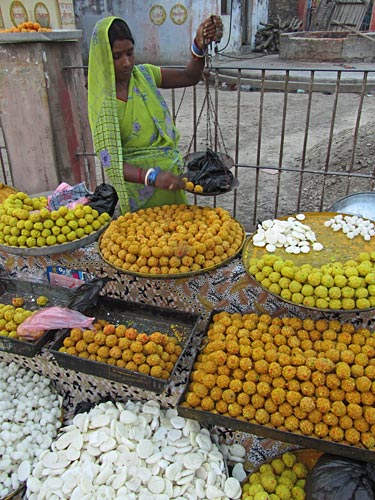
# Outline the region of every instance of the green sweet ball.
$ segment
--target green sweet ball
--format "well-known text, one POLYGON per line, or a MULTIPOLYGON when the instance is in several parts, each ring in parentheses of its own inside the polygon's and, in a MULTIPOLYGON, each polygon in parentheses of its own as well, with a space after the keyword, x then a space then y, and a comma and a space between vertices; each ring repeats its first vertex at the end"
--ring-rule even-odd
POLYGON ((290 289, 292 293, 299 293, 302 288, 302 284, 299 282, 293 279, 290 283, 289 285, 289 289, 290 289))
POLYGON ((357 268, 353 266, 348 266, 350 267, 345 267, 344 272, 345 276, 349 278, 352 276, 358 276, 359 274, 357 268))
POLYGON ((314 292, 314 288, 313 286, 309 284, 304 284, 301 289, 301 293, 306 297, 310 297, 313 296, 314 292))
POLYGON ((370 305, 370 307, 375 307, 375 296, 369 296, 368 298, 370 305))
POLYGON ((281 260, 281 258, 275 255, 270 254, 266 254, 263 258, 264 262, 267 266, 272 266, 274 265, 276 261, 281 260))
POLYGON ((338 274, 334 276, 334 280, 335 286, 340 287, 338 288, 343 288, 347 283, 347 277, 342 274, 338 274))
POLYGON ((366 298, 360 298, 356 300, 356 307, 359 309, 366 309, 370 307, 370 301, 366 298))
POLYGON ((267 289, 268 289, 271 284, 271 281, 266 277, 260 282, 263 287, 267 289))
POLYGON ((320 285, 323 274, 319 271, 314 271, 310 273, 309 272, 308 278, 307 280, 309 284, 315 287, 316 286, 320 285))
POLYGON ((289 468, 282 472, 281 477, 286 477, 294 484, 297 480, 297 475, 295 471, 293 470, 294 468, 298 463, 295 463, 292 469, 289 468))
POLYGON ((303 488, 302 488, 298 486, 294 486, 291 491, 293 500, 303 500, 306 498, 306 494, 303 488))
POLYGON ((271 284, 268 289, 271 293, 278 295, 280 295, 282 289, 281 288, 278 283, 271 283, 271 284))
POLYGON ((265 278, 264 274, 260 271, 259 271, 255 274, 255 278, 259 283, 265 278))
POLYGON ((355 290, 355 297, 359 299, 363 298, 367 298, 368 296, 368 292, 367 288, 363 287, 360 287, 355 290))
MULTIPOLYGON (((271 464, 262 464, 259 468, 259 472, 261 476, 264 474, 273 474, 273 470, 271 464)), ((261 483, 261 479, 260 477, 260 481, 261 483)))
POLYGON ((303 271, 307 272, 308 274, 313 271, 313 268, 311 264, 304 264, 299 268, 303 271))
POLYGON ((367 261, 365 262, 361 262, 357 267, 357 271, 358 269, 359 276, 365 277, 365 276, 373 271, 373 267, 371 263, 367 261))
POLYGON ((301 293, 297 292, 299 293, 292 293, 292 299, 291 297, 292 302, 298 304, 302 304, 304 297, 301 293))
POLYGON ((269 280, 273 283, 278 283, 281 278, 281 274, 279 272, 273 271, 268 276, 269 280))
POLYGON ((338 310, 338 309, 342 309, 342 301, 339 299, 331 299, 329 303, 329 309, 338 310))
POLYGON ((285 452, 281 457, 282 460, 287 468, 291 468, 294 466, 297 461, 297 459, 294 453, 290 452, 285 452))
POLYGON ((333 299, 339 299, 341 296, 341 290, 339 287, 335 286, 334 286, 330 288, 328 292, 330 298, 333 299))
POLYGON ((370 272, 365 276, 365 280, 368 285, 375 285, 375 272, 370 272))
POLYGON ((292 292, 288 289, 282 289, 280 295, 284 300, 291 300, 292 298, 292 292))
POLYGON ((266 492, 270 493, 274 492, 278 483, 277 482, 276 478, 273 473, 264 473, 266 474, 261 474, 261 483, 263 487, 266 492))
POLYGON ((371 255, 367 252, 361 252, 358 256, 358 261, 360 262, 371 261, 371 255))
POLYGON ((302 284, 306 282, 308 277, 308 272, 304 270, 300 269, 299 270, 295 272, 294 279, 300 283, 302 283, 302 284))
POLYGON ((271 465, 275 473, 279 475, 285 470, 285 464, 281 458, 277 458, 277 459, 272 460, 271 465))
POLYGON ((276 488, 275 492, 276 494, 280 499, 281 500, 290 500, 291 498, 291 492, 289 488, 284 484, 279 484, 276 488))
POLYGON ((262 270, 262 273, 267 277, 273 272, 273 268, 272 267, 268 265, 264 265, 261 270, 262 270))
POLYGON ((324 274, 322 277, 321 281, 321 285, 322 285, 327 288, 332 288, 330 287, 334 286, 334 277, 329 274, 324 274))
POLYGON ((249 270, 250 274, 254 276, 256 275, 256 274, 259 270, 258 266, 255 264, 251 265, 250 264, 249 270))
POLYGON ((297 462, 293 467, 292 469, 293 471, 296 475, 296 480, 299 479, 304 479, 306 478, 308 474, 308 470, 305 464, 301 462, 297 462))
POLYGON ((364 279, 358 276, 350 276, 347 285, 353 288, 357 288, 361 287, 364 279))
POLYGON ((316 303, 316 301, 314 297, 312 296, 307 296, 309 297, 304 297, 303 301, 303 305, 309 307, 315 307, 316 303))
POLYGON ((283 276, 288 278, 293 279, 294 275, 294 271, 293 267, 289 266, 283 266, 280 271, 282 275, 283 276))
POLYGON ((367 288, 370 296, 375 296, 375 283, 374 285, 370 284, 367 288))
POLYGON ((326 286, 320 285, 314 289, 315 296, 321 298, 326 298, 328 295, 328 290, 326 286))
POLYGON ((281 272, 281 269, 284 267, 285 263, 283 260, 278 260, 274 262, 273 266, 273 270, 276 272, 281 272))
POLYGON ((264 492, 264 490, 261 484, 259 483, 254 483, 250 485, 248 492, 249 495, 254 495, 259 492, 264 492))
POLYGON ((342 308, 342 309, 349 310, 355 309, 356 305, 354 300, 351 298, 343 298, 341 302, 342 308))
POLYGON ((264 492, 257 492, 254 496, 254 500, 268 500, 269 498, 269 497, 268 493, 263 491, 264 492))
POLYGON ((322 309, 327 309, 329 304, 329 300, 328 302, 325 298, 317 298, 316 300, 316 304, 315 304, 317 308, 322 309))
POLYGON ((259 472, 254 472, 256 473, 252 473, 249 477, 249 483, 252 484, 260 484, 260 476, 261 476, 259 472))
POLYGON ((355 290, 352 288, 348 286, 346 286, 341 289, 341 294, 343 298, 352 298, 355 294, 355 290))
POLYGON ((280 485, 284 485, 289 489, 287 490, 291 490, 294 484, 294 483, 289 477, 282 475, 278 478, 278 484, 280 485))
POLYGON ((279 281, 279 286, 283 289, 288 289, 289 287, 290 282, 291 284, 291 279, 286 277, 281 277, 279 281))

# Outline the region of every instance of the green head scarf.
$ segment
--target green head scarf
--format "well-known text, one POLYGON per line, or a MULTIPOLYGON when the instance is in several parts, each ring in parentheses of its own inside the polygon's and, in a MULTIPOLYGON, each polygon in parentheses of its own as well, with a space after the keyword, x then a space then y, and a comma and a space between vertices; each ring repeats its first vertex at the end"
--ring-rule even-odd
POLYGON ((123 170, 124 162, 143 169, 158 167, 162 170, 171 172, 177 175, 182 173, 183 161, 178 148, 179 133, 174 124, 167 105, 158 88, 161 83, 161 71, 159 67, 147 64, 134 66, 128 87, 128 101, 124 103, 116 98, 116 84, 112 52, 108 36, 109 28, 116 17, 107 17, 97 22, 93 32, 90 45, 88 79, 88 113, 95 149, 105 171, 117 192, 122 213, 156 205, 186 203, 185 192, 162 190, 125 181, 123 170))

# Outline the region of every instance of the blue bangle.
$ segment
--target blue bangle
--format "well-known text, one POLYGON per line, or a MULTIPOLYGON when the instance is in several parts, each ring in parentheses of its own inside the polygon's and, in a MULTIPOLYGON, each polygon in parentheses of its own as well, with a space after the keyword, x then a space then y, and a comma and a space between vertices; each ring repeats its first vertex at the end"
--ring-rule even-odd
POLYGON ((207 53, 207 49, 205 50, 200 49, 196 43, 196 42, 195 38, 192 43, 191 50, 193 54, 193 55, 199 58, 204 58, 207 53))
POLYGON ((152 170, 148 176, 147 179, 147 185, 150 186, 154 187, 155 185, 156 179, 158 175, 161 171, 161 167, 157 167, 153 169, 152 170))

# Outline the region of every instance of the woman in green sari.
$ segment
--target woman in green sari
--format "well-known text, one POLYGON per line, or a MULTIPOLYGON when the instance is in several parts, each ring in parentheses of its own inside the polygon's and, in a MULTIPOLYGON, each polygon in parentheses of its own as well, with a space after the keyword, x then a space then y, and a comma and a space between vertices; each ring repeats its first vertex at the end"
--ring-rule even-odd
POLYGON ((134 40, 128 25, 118 17, 107 17, 97 22, 91 37, 88 74, 88 106, 89 120, 96 152, 107 175, 117 192, 122 213, 135 211, 139 209, 168 204, 179 204, 186 203, 184 184, 181 178, 183 163, 178 147, 179 134, 165 101, 158 88, 166 89, 191 86, 198 83, 202 75, 207 46, 213 41, 220 41, 222 34, 222 23, 220 17, 212 16, 200 24, 191 48, 192 58, 184 69, 161 68, 150 64, 135 65, 134 40))

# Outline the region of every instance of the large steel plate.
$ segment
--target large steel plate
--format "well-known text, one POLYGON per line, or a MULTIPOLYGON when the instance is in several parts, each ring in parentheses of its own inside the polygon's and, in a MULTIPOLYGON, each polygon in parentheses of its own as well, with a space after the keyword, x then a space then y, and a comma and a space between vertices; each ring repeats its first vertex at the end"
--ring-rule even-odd
MULTIPOLYGON (((286 252, 284 248, 277 248, 273 254, 278 256, 285 260, 291 260, 297 267, 306 264, 319 268, 323 265, 336 261, 341 262, 353 259, 355 260, 361 252, 375 252, 375 237, 371 237, 370 241, 365 241, 360 235, 351 240, 341 231, 334 232, 332 229, 324 226, 324 222, 339 214, 336 212, 305 212, 306 219, 301 222, 310 227, 315 234, 318 242, 322 243, 325 247, 320 251, 311 251, 306 254, 290 254, 286 252)), ((269 253, 264 247, 257 247, 253 245, 253 235, 247 238, 243 246, 242 255, 242 259, 243 265, 247 273, 258 283, 261 288, 282 301, 308 310, 333 312, 338 311, 341 313, 351 313, 368 311, 375 308, 360 309, 340 310, 318 308, 295 303, 285 299, 262 286, 249 271, 249 261, 251 257, 260 258, 269 253)), ((280 221, 296 215, 288 215, 279 219, 280 221)))
POLYGON ((110 221, 98 230, 82 238, 73 241, 51 246, 35 247, 30 248, 22 247, 18 247, 6 245, 0 245, 0 249, 8 253, 17 255, 22 256, 39 256, 52 255, 64 253, 73 251, 80 248, 92 243, 97 240, 102 233, 109 226, 110 221))
POLYGON ((343 212, 347 214, 357 215, 357 216, 368 219, 375 220, 375 192, 372 191, 368 192, 361 192, 352 194, 338 200, 330 207, 329 211, 336 212, 343 212))
POLYGON ((210 272, 223 266, 224 266, 230 262, 235 258, 242 252, 243 246, 246 240, 246 234, 245 230, 242 225, 239 223, 243 231, 243 239, 241 244, 235 254, 225 259, 221 262, 213 266, 208 267, 200 270, 183 273, 173 274, 156 274, 142 273, 126 270, 120 267, 115 265, 104 258, 100 248, 101 235, 98 242, 98 252, 103 260, 109 265, 120 272, 134 276, 145 278, 169 279, 174 278, 183 278, 205 273, 210 272))

